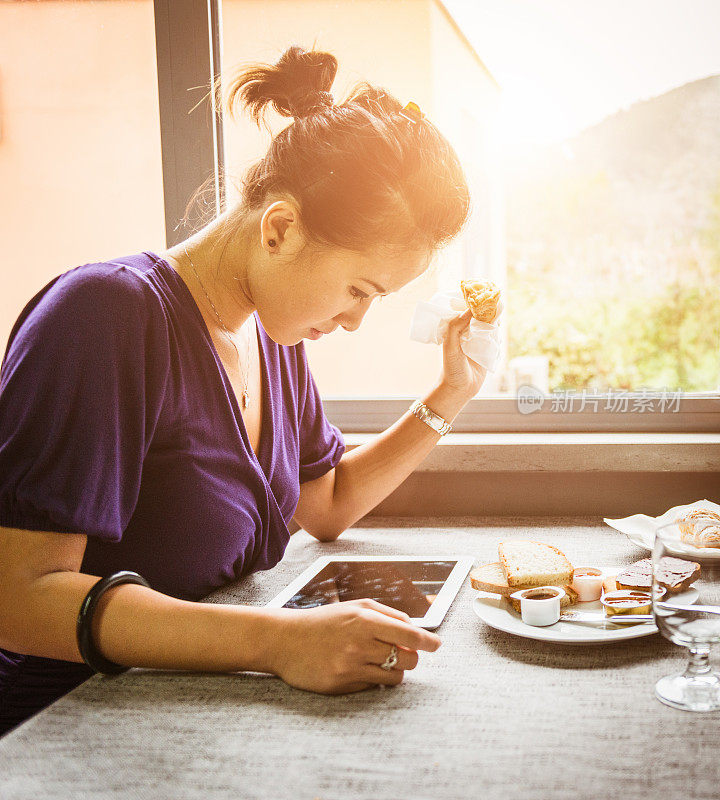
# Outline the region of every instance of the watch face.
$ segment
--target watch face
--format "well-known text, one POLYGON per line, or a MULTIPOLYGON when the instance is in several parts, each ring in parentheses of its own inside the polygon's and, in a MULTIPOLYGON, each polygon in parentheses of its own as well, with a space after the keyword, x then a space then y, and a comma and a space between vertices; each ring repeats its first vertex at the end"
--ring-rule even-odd
POLYGON ((426 418, 430 425, 438 432, 442 424, 442 423, 435 414, 428 413, 426 418))
POLYGON ((418 399, 411 407, 412 412, 420 419, 441 435, 443 435, 451 430, 451 426, 445 420, 430 409, 418 399))

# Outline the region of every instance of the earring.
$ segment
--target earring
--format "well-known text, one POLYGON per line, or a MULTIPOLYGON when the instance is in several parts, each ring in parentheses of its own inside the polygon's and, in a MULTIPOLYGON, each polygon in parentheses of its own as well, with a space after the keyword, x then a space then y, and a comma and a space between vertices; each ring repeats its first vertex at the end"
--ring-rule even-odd
POLYGON ((268 242, 268 246, 272 248, 274 248, 276 245, 277 244, 275 239, 269 239, 268 242))

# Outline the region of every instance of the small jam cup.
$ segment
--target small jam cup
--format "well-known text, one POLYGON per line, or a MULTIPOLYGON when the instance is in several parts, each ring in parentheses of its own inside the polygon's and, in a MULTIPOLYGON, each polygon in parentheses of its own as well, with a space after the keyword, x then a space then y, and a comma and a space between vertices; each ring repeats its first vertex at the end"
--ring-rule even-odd
POLYGON ((619 590, 614 592, 606 593, 601 600, 606 616, 613 616, 625 614, 647 614, 651 613, 652 601, 651 593, 638 590, 619 590))
MULTIPOLYGON (((623 614, 650 614, 652 606, 650 590, 621 589, 614 592, 605 593, 601 600, 606 616, 613 616, 623 614)), ((657 586, 654 591, 656 600, 662 599, 668 591, 665 587, 657 586)))
POLYGON ((562 588, 555 586, 541 586, 517 591, 510 596, 520 601, 522 621, 526 624, 534 626, 546 626, 558 623, 560 616, 560 600, 565 596, 565 592, 562 588))
POLYGON ((603 574, 601 569, 589 567, 581 567, 574 570, 572 582, 572 587, 577 593, 579 602, 597 601, 601 598, 603 583, 603 574))

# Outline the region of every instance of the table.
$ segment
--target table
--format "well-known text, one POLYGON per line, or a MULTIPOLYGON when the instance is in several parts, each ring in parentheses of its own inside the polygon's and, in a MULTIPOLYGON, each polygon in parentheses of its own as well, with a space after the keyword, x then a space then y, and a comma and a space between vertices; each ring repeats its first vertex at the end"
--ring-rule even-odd
MULTIPOLYGON (((486 627, 471 610, 474 591, 467 580, 438 632, 444 643, 435 653, 421 653, 419 663, 398 686, 339 696, 320 695, 291 688, 276 677, 254 672, 225 675, 133 669, 115 678, 97 675, 0 740, 0 796, 5 800, 42 797, 81 798, 300 798, 328 800, 343 798, 445 799, 538 797, 555 800, 586 798, 717 799, 720 774, 717 714, 690 714, 663 706, 653 696, 654 682, 663 675, 683 668, 687 654, 658 635, 604 646, 560 646, 516 637, 486 627)), ((557 544, 574 563, 625 564, 648 555, 597 518, 529 518, 416 519, 386 518, 363 522, 332 543, 320 543, 301 531, 292 536, 284 560, 269 572, 256 573, 210 596, 207 601, 262 605, 319 556, 331 554, 418 554, 429 557, 453 553, 474 555, 478 563, 497 559, 497 542, 513 535, 557 544)))

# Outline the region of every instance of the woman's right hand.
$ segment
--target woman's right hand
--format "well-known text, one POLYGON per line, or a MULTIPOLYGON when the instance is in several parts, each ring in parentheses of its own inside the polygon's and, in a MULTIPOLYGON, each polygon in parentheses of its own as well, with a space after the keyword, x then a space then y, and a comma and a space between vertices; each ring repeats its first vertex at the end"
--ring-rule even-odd
POLYGON ((396 685, 403 680, 404 670, 416 668, 418 661, 418 650, 436 651, 442 642, 438 636, 410 623, 408 615, 370 599, 360 599, 324 605, 309 609, 282 609, 281 627, 282 633, 278 638, 274 672, 288 684, 297 688, 325 694, 341 694, 360 691, 379 684, 396 685), (398 663, 390 670, 381 669, 394 643, 398 649, 398 663))

